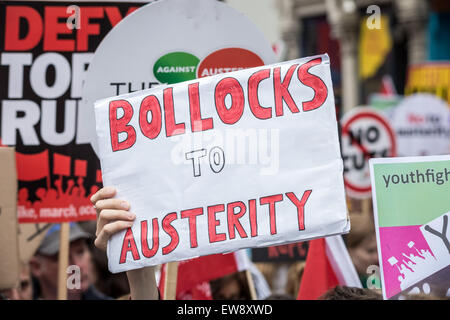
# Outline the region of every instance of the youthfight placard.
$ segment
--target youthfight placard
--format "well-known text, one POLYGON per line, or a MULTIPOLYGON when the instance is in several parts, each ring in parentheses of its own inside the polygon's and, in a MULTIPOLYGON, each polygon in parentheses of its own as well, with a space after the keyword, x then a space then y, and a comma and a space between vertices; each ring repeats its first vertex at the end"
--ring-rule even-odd
POLYGON ((370 164, 373 195, 373 201, 383 294, 385 299, 399 299, 403 294, 414 293, 431 294, 438 297, 448 295, 450 288, 450 234, 448 226, 448 221, 450 213, 450 156, 409 157, 376 159, 369 160, 370 164))

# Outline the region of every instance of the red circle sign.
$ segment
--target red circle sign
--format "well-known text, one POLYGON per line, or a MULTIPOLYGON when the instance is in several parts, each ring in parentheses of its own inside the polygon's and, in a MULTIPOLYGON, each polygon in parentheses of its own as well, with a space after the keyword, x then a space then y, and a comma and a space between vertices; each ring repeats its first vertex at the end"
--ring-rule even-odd
POLYGON ((255 67, 264 65, 263 60, 256 54, 248 50, 240 48, 224 48, 216 51, 210 54, 201 61, 197 70, 197 77, 200 78, 213 75, 255 67))
POLYGON ((356 198, 366 198, 371 196, 371 184, 368 163, 368 159, 378 157, 396 157, 396 141, 395 134, 388 121, 384 116, 375 110, 364 107, 360 107, 352 110, 343 117, 342 124, 342 153, 344 164, 344 182, 347 192, 352 196, 356 198))

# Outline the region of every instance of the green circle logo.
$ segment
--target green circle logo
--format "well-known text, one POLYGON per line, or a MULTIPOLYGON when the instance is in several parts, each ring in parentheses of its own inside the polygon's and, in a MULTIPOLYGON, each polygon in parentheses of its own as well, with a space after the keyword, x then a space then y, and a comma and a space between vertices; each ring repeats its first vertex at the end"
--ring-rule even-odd
POLYGON ((154 65, 153 70, 154 75, 158 81, 162 82, 160 83, 172 84, 184 81, 196 79, 196 70, 200 60, 195 56, 191 54, 183 52, 173 52, 165 55, 159 58, 154 65))

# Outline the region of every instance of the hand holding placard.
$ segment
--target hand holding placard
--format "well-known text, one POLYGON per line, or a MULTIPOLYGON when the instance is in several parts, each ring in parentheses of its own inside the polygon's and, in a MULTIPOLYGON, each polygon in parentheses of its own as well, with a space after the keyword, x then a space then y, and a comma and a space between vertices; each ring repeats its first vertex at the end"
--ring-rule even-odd
POLYGON ((135 218, 134 214, 127 210, 131 207, 126 201, 113 198, 117 191, 112 187, 104 187, 98 191, 91 197, 91 201, 97 211, 98 218, 97 223, 95 246, 105 251, 107 247, 107 242, 113 234, 121 230, 131 227, 132 224, 135 218))
MULTIPOLYGON (((129 212, 129 204, 125 201, 113 198, 117 191, 111 187, 104 187, 91 197, 91 201, 97 210, 98 215, 95 246, 102 250, 106 250, 106 246, 107 242, 112 235, 123 229, 130 227, 136 215, 129 212)), ((130 287, 130 292, 132 300, 140 300, 145 299, 156 300, 158 297, 158 291, 155 280, 154 266, 140 269, 128 271, 127 276, 130 287)))

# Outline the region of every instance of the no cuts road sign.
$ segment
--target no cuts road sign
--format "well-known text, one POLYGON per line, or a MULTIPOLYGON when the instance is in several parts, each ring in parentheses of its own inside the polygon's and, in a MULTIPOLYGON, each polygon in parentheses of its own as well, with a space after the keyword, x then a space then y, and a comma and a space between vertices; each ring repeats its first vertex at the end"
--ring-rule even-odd
POLYGON ((347 194, 352 197, 357 198, 367 198, 371 196, 371 190, 370 175, 368 163, 369 158, 392 157, 396 156, 396 138, 393 130, 387 119, 379 112, 373 109, 366 107, 358 107, 345 114, 341 122, 342 128, 342 153, 344 165, 344 181, 347 194))

